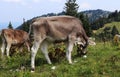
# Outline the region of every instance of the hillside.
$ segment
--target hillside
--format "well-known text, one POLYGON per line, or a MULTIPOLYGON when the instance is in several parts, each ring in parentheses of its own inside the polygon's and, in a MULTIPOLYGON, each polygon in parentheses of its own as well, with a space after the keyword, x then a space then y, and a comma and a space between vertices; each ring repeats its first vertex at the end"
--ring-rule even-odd
POLYGON ((114 22, 110 23, 104 24, 106 25, 102 28, 107 27, 111 27, 116 26, 116 27, 120 33, 120 22, 114 22))
POLYGON ((94 34, 99 34, 103 32, 103 31, 106 27, 110 27, 110 31, 113 27, 113 26, 117 26, 116 27, 118 30, 120 34, 120 22, 110 22, 112 23, 108 23, 104 25, 105 26, 99 29, 94 31, 96 33, 94 34))
POLYGON ((90 23, 91 23, 95 21, 100 18, 105 17, 106 19, 111 12, 110 11, 106 11, 99 9, 96 10, 89 10, 81 12, 83 13, 83 14, 88 16, 90 23))
MULTIPOLYGON (((108 16, 111 12, 98 9, 96 10, 91 10, 79 12, 82 13, 85 15, 87 15, 90 22, 91 23, 102 17, 108 17, 108 16)), ((27 21, 27 24, 30 24, 32 20, 36 18, 41 17, 53 16, 60 15, 64 15, 64 12, 62 12, 57 14, 55 13, 50 13, 39 16, 37 16, 27 21)), ((18 29, 22 29, 23 24, 22 24, 18 27, 16 28, 18 29)))

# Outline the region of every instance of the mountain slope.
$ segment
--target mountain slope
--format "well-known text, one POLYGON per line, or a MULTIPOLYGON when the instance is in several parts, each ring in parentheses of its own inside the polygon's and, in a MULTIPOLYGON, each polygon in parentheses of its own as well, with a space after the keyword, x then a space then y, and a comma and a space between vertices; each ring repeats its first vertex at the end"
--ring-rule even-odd
POLYGON ((95 35, 96 33, 97 35, 103 32, 103 30, 107 27, 109 27, 111 32, 111 29, 112 31, 113 25, 114 27, 115 25, 118 30, 120 34, 120 22, 110 22, 112 23, 108 23, 104 25, 105 26, 95 31, 95 35))
POLYGON ((108 11, 106 11, 99 9, 95 10, 89 10, 81 12, 83 13, 83 14, 88 16, 90 23, 95 21, 96 20, 100 18, 105 17, 105 18, 109 16, 108 15, 112 12, 108 11))
MULTIPOLYGON (((82 14, 87 15, 90 22, 91 23, 102 17, 108 17, 108 16, 111 12, 98 9, 96 10, 91 10, 83 11, 80 13, 84 13, 82 14)), ((55 13, 50 13, 39 16, 37 16, 27 21, 27 24, 30 24, 33 19, 40 17, 45 17, 50 16, 63 15, 66 13, 62 12, 57 14, 55 13)), ((16 29, 22 29, 23 24, 22 24, 16 29)))

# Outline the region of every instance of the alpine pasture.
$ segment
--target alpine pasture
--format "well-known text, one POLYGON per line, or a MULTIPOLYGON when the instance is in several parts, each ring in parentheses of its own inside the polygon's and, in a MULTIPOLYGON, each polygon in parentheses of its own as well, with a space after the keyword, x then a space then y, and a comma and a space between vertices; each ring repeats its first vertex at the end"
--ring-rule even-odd
MULTIPOLYGON (((119 45, 115 46, 112 41, 112 40, 104 42, 96 41, 96 45, 95 46, 91 46, 89 45, 87 49, 88 51, 87 56, 86 58, 78 56, 76 51, 76 47, 74 47, 74 49, 72 53, 72 59, 74 63, 70 65, 66 59, 65 55, 61 57, 59 56, 58 55, 54 61, 52 58, 52 63, 50 66, 47 62, 44 56, 40 50, 40 48, 36 56, 36 61, 35 59, 36 65, 35 72, 33 73, 30 72, 31 69, 30 64, 31 61, 30 52, 27 51, 27 47, 26 49, 25 47, 23 52, 18 52, 20 51, 16 49, 17 53, 16 51, 9 59, 5 54, 4 58, 1 58, 0 56, 0 77, 120 77, 120 43, 119 41, 119 45)), ((65 48, 64 44, 60 44, 62 45, 58 45, 52 46, 52 44, 49 48, 49 52, 52 52, 54 55, 53 51, 55 51, 55 48, 59 48, 63 51, 65 52, 65 48)), ((115 25, 113 24, 120 25, 115 22, 114 22, 110 24, 105 24, 108 25, 115 25)), ((1 46, 1 40, 0 42, 0 48, 1 46)), ((97 31, 100 32, 100 30, 97 31)), ((118 29, 120 32, 119 28, 118 29)), ((12 49, 11 51, 13 51, 12 49)), ((0 54, 1 56, 1 52, 0 54)))
MULTIPOLYGON (((0 77, 119 77, 120 75, 120 48, 112 45, 112 42, 107 42, 105 43, 99 42, 98 41, 96 46, 90 46, 88 47, 88 51, 87 58, 83 58, 83 57, 76 56, 76 47, 74 47, 74 51, 72 52, 73 62, 74 62, 71 66, 66 59, 66 57, 64 58, 58 58, 57 60, 53 61, 52 60, 52 65, 49 65, 46 61, 45 57, 43 55, 39 50, 37 55, 36 58, 36 68, 34 73, 31 73, 30 70, 30 53, 25 50, 23 50, 27 52, 21 53, 15 53, 9 58, 6 57, 6 56, 2 59, 0 59, 0 77), (52 69, 53 65, 55 68, 56 69, 52 69)), ((53 50, 53 48, 48 49, 51 50, 53 50)))

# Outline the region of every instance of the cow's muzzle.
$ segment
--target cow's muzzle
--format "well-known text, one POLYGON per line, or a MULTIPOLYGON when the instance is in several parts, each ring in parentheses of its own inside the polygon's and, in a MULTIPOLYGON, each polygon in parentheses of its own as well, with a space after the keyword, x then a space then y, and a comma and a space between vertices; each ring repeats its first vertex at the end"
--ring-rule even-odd
POLYGON ((77 46, 77 55, 82 56, 86 55, 87 54, 87 50, 86 49, 83 45, 79 44, 77 46))

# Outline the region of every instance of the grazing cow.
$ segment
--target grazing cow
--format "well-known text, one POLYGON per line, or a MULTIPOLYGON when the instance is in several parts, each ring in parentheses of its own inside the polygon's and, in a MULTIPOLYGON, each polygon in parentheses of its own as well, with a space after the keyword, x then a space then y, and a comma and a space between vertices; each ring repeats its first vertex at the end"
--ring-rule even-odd
POLYGON ((119 45, 120 37, 120 35, 118 34, 116 34, 113 39, 114 46, 115 45, 119 45))
POLYGON ((88 44, 88 38, 82 26, 82 24, 80 20, 74 17, 70 16, 55 16, 51 17, 41 17, 34 20, 33 21, 31 25, 30 26, 30 30, 29 34, 30 33, 32 28, 33 31, 34 41, 33 45, 31 49, 32 50, 31 53, 31 72, 34 72, 35 66, 35 57, 39 47, 39 45, 46 58, 48 63, 51 64, 51 61, 48 55, 48 51, 47 48, 50 43, 54 43, 65 42, 65 43, 67 47, 67 49, 66 56, 70 64, 72 63, 71 57, 71 53, 73 49, 74 44, 77 42, 81 43, 83 48, 82 47, 82 51, 85 55, 86 51, 86 48, 88 44))
POLYGON ((3 57, 5 49, 6 47, 6 53, 9 58, 9 51, 12 45, 13 46, 17 46, 21 47, 24 43, 26 45, 29 51, 30 51, 29 41, 29 37, 28 33, 22 30, 18 30, 8 29, 4 29, 1 31, 2 43, 2 48, 1 46, 2 55, 3 57))

